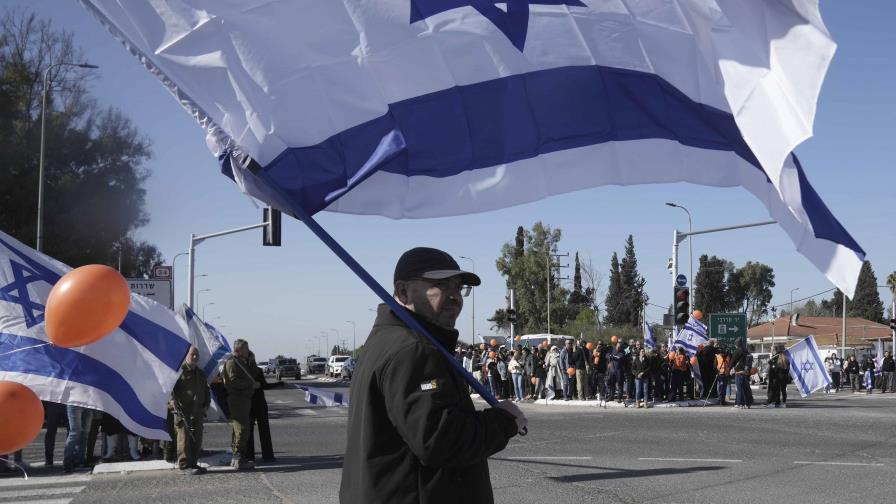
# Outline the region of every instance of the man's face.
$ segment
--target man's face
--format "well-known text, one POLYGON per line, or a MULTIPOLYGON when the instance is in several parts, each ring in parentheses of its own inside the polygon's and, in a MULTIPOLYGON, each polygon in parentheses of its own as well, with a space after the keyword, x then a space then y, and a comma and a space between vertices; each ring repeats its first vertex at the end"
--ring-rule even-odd
POLYGON ((198 365, 199 357, 199 353, 197 347, 191 347, 189 351, 186 359, 186 363, 188 364, 191 369, 196 367, 198 365))
POLYGON ((248 345, 244 345, 237 349, 235 352, 238 358, 244 360, 248 359, 249 355, 249 349, 248 345))
POLYGON ((568 350, 572 350, 573 348, 573 342, 569 340, 567 340, 566 343, 566 347, 568 350))
POLYGON ((463 309, 462 283, 458 277, 439 280, 419 279, 396 282, 396 297, 405 307, 441 327, 453 330, 457 319, 463 309))

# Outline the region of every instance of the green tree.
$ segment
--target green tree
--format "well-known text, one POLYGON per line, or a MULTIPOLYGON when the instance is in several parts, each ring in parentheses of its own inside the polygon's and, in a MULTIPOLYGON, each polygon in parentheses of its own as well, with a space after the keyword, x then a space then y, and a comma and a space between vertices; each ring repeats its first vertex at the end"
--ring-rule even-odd
POLYGON ((768 314, 768 306, 772 297, 772 289, 775 285, 773 268, 761 263, 748 261, 744 266, 735 270, 729 275, 727 288, 734 308, 747 314, 748 325, 752 327, 768 314))
POLYGON ((622 294, 622 301, 619 307, 621 322, 635 327, 640 327, 643 308, 648 299, 645 289, 646 281, 638 271, 633 235, 629 235, 626 241, 625 254, 621 262, 620 267, 622 294))
MULTIPOLYGON (((94 262, 117 266, 117 244, 131 232, 147 224, 149 217, 144 208, 145 192, 143 186, 148 174, 142 165, 151 157, 150 144, 124 115, 113 109, 101 109, 87 92, 86 84, 89 74, 85 70, 69 66, 56 66, 49 72, 51 87, 47 89, 45 187, 43 217, 44 223, 44 252, 74 267, 94 262)), ((80 62, 86 59, 74 43, 72 33, 55 29, 50 23, 24 11, 6 10, 0 16, 0 150, 3 154, 4 167, 0 172, 0 228, 28 245, 35 246, 42 85, 44 73, 51 64, 63 61, 80 62)))
MULTIPOLYGON (((583 289, 581 265, 578 252, 576 252, 575 256, 573 282, 573 289, 569 294, 567 316, 568 320, 576 320, 582 310, 590 306, 590 300, 583 289)), ((593 318, 594 313, 593 310, 590 312, 593 318)))
POLYGON ((624 292, 622 276, 618 257, 615 251, 610 260, 609 284, 604 304, 605 315, 604 316, 604 324, 609 325, 620 325, 624 323, 624 314, 622 308, 624 292))
POLYGON ((727 289, 728 277, 735 268, 732 263, 724 259, 713 256, 704 255, 699 256, 699 268, 694 283, 694 309, 699 309, 707 315, 711 313, 722 313, 728 311, 731 307, 731 300, 727 289))
POLYGON ((129 237, 126 237, 115 244, 112 252, 113 256, 109 261, 110 264, 120 264, 120 273, 129 278, 145 278, 151 276, 154 267, 162 265, 162 254, 155 246, 145 241, 136 241, 129 237))
MULTIPOLYGON (((556 262, 551 255, 557 253, 557 246, 562 234, 559 229, 553 229, 537 221, 530 230, 523 230, 523 254, 519 253, 519 228, 513 244, 505 243, 502 247, 502 252, 496 263, 497 270, 505 279, 508 288, 514 289, 516 294, 517 328, 519 333, 535 333, 547 331, 548 268, 554 273, 550 275, 551 303, 551 327, 555 330, 566 323, 568 290, 562 287, 555 273, 556 262)), ((500 309, 489 320, 497 324, 501 321, 500 309)))
POLYGON ((875 322, 883 322, 884 309, 878 290, 878 281, 869 260, 865 260, 860 271, 855 291, 854 297, 847 302, 847 315, 853 317, 860 317, 875 322))

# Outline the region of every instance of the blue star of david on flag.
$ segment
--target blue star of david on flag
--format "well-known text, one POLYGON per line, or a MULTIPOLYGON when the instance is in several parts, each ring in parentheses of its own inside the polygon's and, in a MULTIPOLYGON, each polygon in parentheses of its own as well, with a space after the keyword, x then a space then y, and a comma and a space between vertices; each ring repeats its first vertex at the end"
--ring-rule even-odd
POLYGON ((434 0, 411 0, 411 7, 410 22, 413 23, 450 10, 465 6, 471 6, 498 28, 520 52, 524 50, 529 20, 529 5, 562 5, 582 7, 588 7, 579 0, 434 0), (506 4, 506 11, 499 8, 494 4, 506 4))
POLYGON ((30 328, 43 322, 45 306, 31 299, 28 286, 36 282, 46 282, 52 286, 60 277, 55 273, 0 239, 0 243, 21 259, 22 263, 12 259, 9 262, 13 280, 7 285, 0 287, 0 300, 20 305, 26 326, 30 328))

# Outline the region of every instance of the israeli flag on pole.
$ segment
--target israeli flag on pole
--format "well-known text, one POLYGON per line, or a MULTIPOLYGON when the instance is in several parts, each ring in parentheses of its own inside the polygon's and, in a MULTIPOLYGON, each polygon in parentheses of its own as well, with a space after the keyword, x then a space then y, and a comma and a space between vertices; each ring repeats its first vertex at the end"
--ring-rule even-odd
POLYGON ((653 333, 652 329, 646 320, 645 320, 643 324, 644 336, 644 341, 645 347, 650 348, 656 348, 656 342, 653 333))
POLYGON ((197 347, 199 354, 199 361, 198 366, 205 372, 208 382, 211 383, 219 371, 219 365, 232 351, 230 346, 222 334, 217 331, 213 326, 202 321, 185 303, 178 311, 178 315, 186 322, 188 329, 188 336, 192 345, 197 347))
POLYGON ((30 387, 42 400, 97 409, 112 415, 130 431, 149 439, 169 440, 166 425, 167 403, 190 345, 186 336, 187 328, 172 311, 157 303, 132 293, 128 316, 119 328, 95 343, 75 348, 62 348, 49 343, 44 324, 44 311, 47 298, 53 285, 71 268, 31 249, 0 231, 0 379, 18 382, 30 387))
POLYGON ((680 329, 671 347, 673 351, 680 347, 684 349, 688 356, 690 357, 696 354, 700 345, 705 345, 709 340, 707 330, 707 326, 695 318, 692 314, 688 321, 682 329, 680 329))
POLYGON ((785 231, 799 251, 851 298, 865 253, 816 193, 793 151, 812 134, 817 98, 836 47, 821 18, 818 0, 644 0, 636 1, 568 0, 505 0, 503 9, 491 0, 369 0, 252 2, 250 9, 244 0, 197 1, 81 0, 82 4, 160 81, 207 132, 207 143, 227 176, 247 193, 293 215, 312 215, 321 210, 402 218, 427 218, 489 211, 597 186, 685 182, 717 187, 741 187, 753 194, 785 231))
POLYGON ((827 372, 813 336, 811 335, 785 351, 789 364, 790 373, 802 397, 806 397, 810 394, 831 384, 831 379, 827 372))

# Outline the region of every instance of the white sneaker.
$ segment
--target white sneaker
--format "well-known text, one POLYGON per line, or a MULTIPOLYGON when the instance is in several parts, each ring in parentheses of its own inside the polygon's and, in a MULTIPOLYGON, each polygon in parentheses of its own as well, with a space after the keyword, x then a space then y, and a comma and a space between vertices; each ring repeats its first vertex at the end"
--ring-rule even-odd
POLYGON ((786 403, 782 403, 781 406, 783 408, 787 408, 786 403))

